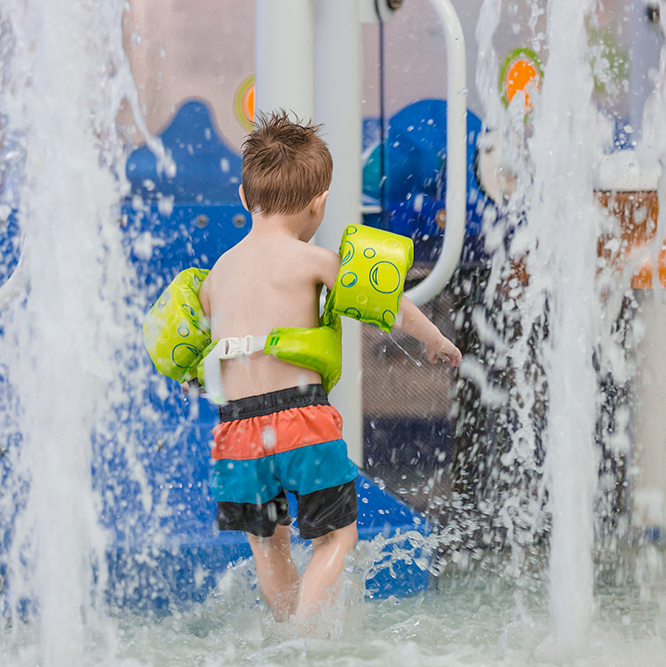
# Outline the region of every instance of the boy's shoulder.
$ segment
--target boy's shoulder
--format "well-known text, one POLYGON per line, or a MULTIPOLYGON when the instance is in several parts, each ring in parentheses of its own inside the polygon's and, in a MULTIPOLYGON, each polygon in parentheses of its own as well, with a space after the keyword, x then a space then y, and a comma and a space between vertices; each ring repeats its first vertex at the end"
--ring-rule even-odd
POLYGON ((256 270, 257 260, 266 266, 277 261, 277 266, 288 267, 303 279, 315 278, 319 282, 327 283, 336 276, 340 266, 340 257, 337 253, 317 245, 296 239, 286 235, 273 237, 269 250, 264 242, 255 243, 251 238, 247 237, 221 255, 215 263, 210 274, 219 275, 232 271, 237 274, 256 270))
POLYGON ((326 248, 312 244, 304 243, 305 247, 303 257, 303 268, 316 283, 324 284, 330 289, 332 289, 339 271, 341 259, 338 254, 326 248))
POLYGON ((313 262, 318 263, 322 262, 328 264, 335 263, 339 264, 340 258, 339 254, 321 246, 311 243, 304 242, 300 241, 298 251, 302 253, 304 257, 306 257, 313 262))

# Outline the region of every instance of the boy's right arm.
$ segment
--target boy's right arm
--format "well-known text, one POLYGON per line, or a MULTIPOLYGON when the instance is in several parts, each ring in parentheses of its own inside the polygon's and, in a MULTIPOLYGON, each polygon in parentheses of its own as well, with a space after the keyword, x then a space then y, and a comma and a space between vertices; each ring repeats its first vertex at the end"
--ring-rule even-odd
POLYGON ((340 270, 341 260, 340 255, 324 248, 317 246, 309 246, 314 252, 312 256, 313 260, 313 264, 317 284, 324 284, 329 290, 332 290, 340 270))

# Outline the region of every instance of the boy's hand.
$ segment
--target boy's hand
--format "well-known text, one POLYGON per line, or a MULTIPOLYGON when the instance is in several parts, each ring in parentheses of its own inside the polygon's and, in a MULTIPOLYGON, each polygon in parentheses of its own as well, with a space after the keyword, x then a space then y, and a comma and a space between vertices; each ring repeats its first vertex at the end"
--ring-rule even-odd
POLYGON ((190 395, 194 398, 198 397, 201 391, 201 385, 196 378, 189 381, 185 381, 180 384, 181 391, 186 395, 190 395))
POLYGON ((430 321, 419 309, 416 305, 403 295, 399 314, 396 323, 396 328, 420 340, 424 345, 424 354, 431 363, 436 363, 439 359, 447 360, 452 367, 458 367, 461 361, 461 352, 451 341, 442 335, 437 326, 430 321))
POLYGON ((430 363, 435 363, 440 359, 448 361, 453 368, 459 366, 462 356, 460 351, 450 340, 441 335, 439 341, 424 344, 424 354, 430 363))

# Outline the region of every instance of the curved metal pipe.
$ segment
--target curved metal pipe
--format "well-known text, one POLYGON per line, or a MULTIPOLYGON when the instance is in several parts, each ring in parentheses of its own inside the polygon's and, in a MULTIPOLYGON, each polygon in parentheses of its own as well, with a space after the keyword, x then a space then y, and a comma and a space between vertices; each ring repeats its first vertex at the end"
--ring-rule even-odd
POLYGON ((447 154, 446 177, 446 223, 442 250, 430 274, 418 284, 405 293, 416 305, 423 305, 436 296, 444 287, 458 264, 464 240, 466 221, 467 145, 467 117, 466 58, 464 37, 459 19, 450 0, 430 0, 431 5, 438 15, 444 28, 447 56, 447 154))

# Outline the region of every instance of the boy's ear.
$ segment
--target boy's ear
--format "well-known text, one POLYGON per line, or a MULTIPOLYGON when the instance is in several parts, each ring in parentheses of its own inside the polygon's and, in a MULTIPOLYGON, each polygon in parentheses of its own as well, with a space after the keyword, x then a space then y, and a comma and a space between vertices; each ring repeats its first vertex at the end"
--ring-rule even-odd
POLYGON ((310 211, 313 216, 317 216, 325 205, 327 198, 329 194, 328 190, 314 197, 311 203, 310 207, 310 211))
POLYGON ((240 198, 243 206, 248 212, 250 212, 246 200, 242 184, 241 184, 238 189, 240 198))

